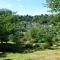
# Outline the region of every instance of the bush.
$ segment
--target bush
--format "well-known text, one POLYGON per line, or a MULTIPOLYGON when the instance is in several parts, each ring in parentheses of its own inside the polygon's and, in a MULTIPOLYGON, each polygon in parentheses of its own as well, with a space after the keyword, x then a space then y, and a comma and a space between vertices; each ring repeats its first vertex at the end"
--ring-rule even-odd
POLYGON ((49 48, 49 44, 45 43, 40 43, 39 46, 40 44, 40 49, 45 49, 49 48))

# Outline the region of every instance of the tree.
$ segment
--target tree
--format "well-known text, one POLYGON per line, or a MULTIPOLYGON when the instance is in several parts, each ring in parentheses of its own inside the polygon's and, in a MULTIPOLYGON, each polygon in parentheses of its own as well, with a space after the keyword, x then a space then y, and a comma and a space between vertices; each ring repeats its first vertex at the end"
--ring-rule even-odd
POLYGON ((8 43, 6 42, 10 40, 8 38, 9 36, 12 32, 13 28, 13 24, 11 23, 12 19, 13 17, 14 19, 13 15, 12 11, 11 11, 7 9, 1 9, 0 12, 0 40, 2 44, 4 42, 8 43))
POLYGON ((46 0, 47 2, 48 7, 52 9, 52 11, 59 12, 60 10, 60 0, 46 0))

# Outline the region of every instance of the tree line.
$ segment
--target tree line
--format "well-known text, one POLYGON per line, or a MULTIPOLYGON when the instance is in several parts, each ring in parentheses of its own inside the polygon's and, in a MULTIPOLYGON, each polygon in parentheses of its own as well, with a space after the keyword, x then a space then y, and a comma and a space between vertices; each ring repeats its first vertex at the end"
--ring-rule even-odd
POLYGON ((12 10, 4 9, 0 9, 0 40, 1 44, 5 43, 8 44, 6 43, 11 42, 12 44, 12 42, 16 44, 21 44, 34 46, 38 46, 42 48, 48 48, 49 46, 58 45, 58 44, 60 40, 60 14, 56 14, 52 15, 53 14, 49 15, 45 14, 46 15, 40 14, 42 15, 37 15, 33 16, 27 15, 21 16, 23 15, 18 15, 14 12, 10 11, 12 10))

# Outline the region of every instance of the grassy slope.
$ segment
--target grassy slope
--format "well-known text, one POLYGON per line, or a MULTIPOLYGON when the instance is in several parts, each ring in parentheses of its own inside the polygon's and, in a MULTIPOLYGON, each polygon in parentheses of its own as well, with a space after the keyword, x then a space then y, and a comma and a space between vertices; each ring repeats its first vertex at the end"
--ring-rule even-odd
POLYGON ((9 59, 14 60, 60 60, 60 50, 46 50, 44 51, 38 51, 31 53, 21 54, 23 53, 5 53, 8 55, 5 57, 0 57, 0 60, 5 60, 9 59))

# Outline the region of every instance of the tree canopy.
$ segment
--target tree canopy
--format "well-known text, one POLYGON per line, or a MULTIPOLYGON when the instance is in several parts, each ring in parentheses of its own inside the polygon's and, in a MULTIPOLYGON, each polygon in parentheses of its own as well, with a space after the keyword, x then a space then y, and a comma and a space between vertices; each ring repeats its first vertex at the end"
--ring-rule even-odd
POLYGON ((32 44, 33 46, 34 43, 38 43, 43 45, 39 45, 40 47, 44 46, 42 47, 46 46, 44 44, 48 44, 49 46, 53 46, 56 42, 60 40, 59 38, 60 36, 60 14, 54 15, 46 15, 48 14, 42 15, 44 14, 40 15, 37 15, 33 16, 27 15, 23 16, 14 14, 13 13, 11 10, 7 10, 3 9, 4 10, 0 10, 0 41, 1 43, 5 42, 8 43, 8 41, 11 42, 18 44, 22 44, 20 43, 27 44, 32 44))
POLYGON ((60 12, 60 0, 46 0, 47 2, 48 7, 51 8, 51 11, 60 12))

